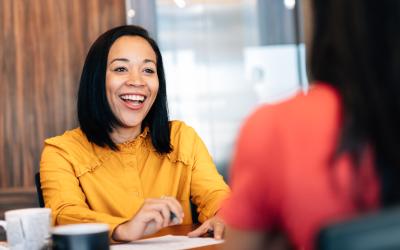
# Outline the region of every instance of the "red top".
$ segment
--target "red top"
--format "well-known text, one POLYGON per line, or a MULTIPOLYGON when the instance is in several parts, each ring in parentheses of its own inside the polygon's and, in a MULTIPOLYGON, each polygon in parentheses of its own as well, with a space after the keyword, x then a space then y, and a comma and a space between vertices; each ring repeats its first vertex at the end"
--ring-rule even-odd
POLYGON ((313 86, 307 94, 301 93, 289 100, 276 105, 265 105, 256 110, 247 120, 241 130, 234 155, 231 176, 232 197, 226 201, 220 213, 228 225, 234 228, 244 230, 265 230, 275 228, 282 230, 286 234, 297 249, 313 249, 316 234, 322 226, 336 220, 345 218, 358 213, 354 203, 354 195, 360 191, 368 209, 377 208, 379 204, 379 185, 373 169, 373 160, 370 153, 366 153, 361 166, 360 177, 356 183, 352 173, 352 164, 348 155, 342 155, 333 165, 329 163, 335 150, 340 132, 341 104, 338 93, 328 85, 318 83, 313 86))

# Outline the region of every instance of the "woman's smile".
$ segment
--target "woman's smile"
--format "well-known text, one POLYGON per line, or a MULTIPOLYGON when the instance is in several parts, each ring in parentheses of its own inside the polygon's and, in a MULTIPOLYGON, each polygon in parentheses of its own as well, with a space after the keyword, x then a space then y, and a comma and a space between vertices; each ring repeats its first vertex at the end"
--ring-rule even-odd
POLYGON ((146 96, 141 94, 123 94, 119 96, 121 97, 120 98, 129 109, 137 110, 143 108, 144 104, 144 103, 146 100, 146 96))

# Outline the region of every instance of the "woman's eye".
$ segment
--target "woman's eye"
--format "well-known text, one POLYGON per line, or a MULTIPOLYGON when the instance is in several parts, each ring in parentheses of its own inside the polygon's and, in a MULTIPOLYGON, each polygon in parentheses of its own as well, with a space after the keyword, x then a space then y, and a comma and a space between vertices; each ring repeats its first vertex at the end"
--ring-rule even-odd
POLYGON ((118 72, 124 72, 128 70, 124 67, 118 67, 113 69, 115 70, 113 71, 118 72))
POLYGON ((144 72, 148 74, 152 74, 155 73, 155 72, 156 71, 151 68, 146 68, 145 67, 144 72))

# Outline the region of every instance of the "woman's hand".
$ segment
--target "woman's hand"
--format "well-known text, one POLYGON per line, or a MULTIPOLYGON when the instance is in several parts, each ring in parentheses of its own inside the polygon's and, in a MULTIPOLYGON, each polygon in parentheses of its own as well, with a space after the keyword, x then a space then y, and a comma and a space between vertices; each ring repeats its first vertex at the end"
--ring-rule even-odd
POLYGON ((115 241, 131 241, 136 240, 142 237, 156 232, 165 227, 182 223, 184 214, 180 204, 174 197, 161 197, 163 198, 151 199, 146 199, 140 210, 137 213, 132 219, 116 227, 112 236, 115 241))
POLYGON ((189 237, 198 237, 208 233, 209 232, 213 232, 214 238, 218 240, 223 238, 225 229, 225 225, 223 221, 219 218, 215 216, 207 220, 199 227, 195 230, 193 231, 188 234, 189 237))

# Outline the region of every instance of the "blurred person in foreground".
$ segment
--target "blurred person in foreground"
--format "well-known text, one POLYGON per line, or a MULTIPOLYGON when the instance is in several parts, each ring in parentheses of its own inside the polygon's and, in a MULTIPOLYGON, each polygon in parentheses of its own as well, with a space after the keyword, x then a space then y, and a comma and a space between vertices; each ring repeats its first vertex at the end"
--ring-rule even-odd
POLYGON ((191 232, 188 236, 198 236, 210 229, 215 231, 215 238, 221 238, 224 228, 223 223, 215 216, 222 202, 228 195, 229 189, 218 172, 204 144, 194 129, 179 121, 169 121, 168 115, 165 78, 161 53, 156 43, 143 28, 136 26, 120 26, 107 31, 96 40, 88 52, 81 76, 78 97, 78 116, 80 127, 66 132, 62 135, 46 140, 41 160, 40 171, 42 188, 46 207, 52 208, 54 225, 96 222, 107 223, 110 227, 110 239, 117 241, 131 241, 155 232, 164 227, 177 224, 192 224, 190 200, 198 207, 199 221, 204 223, 197 229, 191 232))
POLYGON ((275 105, 266 105, 259 108, 248 118, 241 130, 233 159, 231 177, 232 197, 222 206, 221 215, 227 226, 225 249, 269 249, 275 245, 274 236, 278 233, 285 235, 295 249, 315 249, 314 243, 320 228, 331 223, 364 213, 399 204, 400 198, 400 28, 400 1, 390 0, 306 0, 304 3, 306 27, 311 27, 311 43, 305 41, 310 53, 308 57, 312 82, 308 93, 300 93, 291 99, 275 105))

